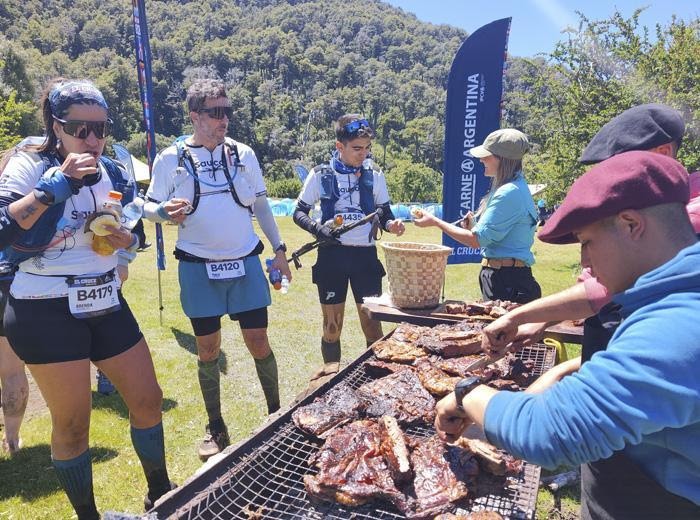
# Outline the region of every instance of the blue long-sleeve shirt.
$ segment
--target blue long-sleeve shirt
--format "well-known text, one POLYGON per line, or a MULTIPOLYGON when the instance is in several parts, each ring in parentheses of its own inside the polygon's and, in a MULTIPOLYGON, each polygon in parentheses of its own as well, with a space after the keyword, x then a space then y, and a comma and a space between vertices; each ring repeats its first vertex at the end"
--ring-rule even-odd
POLYGON ((522 172, 518 172, 513 180, 499 187, 490 197, 484 212, 480 216, 472 231, 476 235, 485 258, 515 258, 523 261, 528 265, 534 264, 535 260, 531 250, 538 218, 536 209, 526 181, 522 172))
POLYGON ((639 278, 631 289, 614 296, 614 301, 622 305, 623 322, 614 335, 607 349, 597 353, 577 371, 541 394, 500 392, 491 399, 485 413, 484 425, 489 441, 517 456, 548 468, 564 465, 574 465, 605 458, 620 450, 667 490, 700 505, 700 242, 681 251, 672 260, 639 278))

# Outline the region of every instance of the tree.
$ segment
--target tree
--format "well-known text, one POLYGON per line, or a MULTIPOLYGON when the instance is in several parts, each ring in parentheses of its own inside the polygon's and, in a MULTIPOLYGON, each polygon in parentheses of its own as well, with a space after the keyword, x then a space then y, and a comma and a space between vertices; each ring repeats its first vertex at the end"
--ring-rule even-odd
POLYGON ((387 185, 393 201, 398 202, 435 202, 441 200, 442 188, 442 177, 440 173, 422 164, 404 159, 397 159, 386 174, 387 185))

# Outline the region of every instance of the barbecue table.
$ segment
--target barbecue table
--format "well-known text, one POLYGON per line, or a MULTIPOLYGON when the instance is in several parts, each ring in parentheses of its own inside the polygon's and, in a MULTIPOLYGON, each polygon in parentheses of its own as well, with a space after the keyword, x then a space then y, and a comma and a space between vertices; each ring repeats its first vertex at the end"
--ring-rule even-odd
MULTIPOLYGON (((338 384, 343 383, 355 388, 374 379, 365 372, 363 364, 375 358, 373 350, 369 349, 330 380, 257 431, 248 439, 225 450, 223 457, 164 498, 150 513, 156 513, 158 518, 222 520, 237 519, 312 519, 316 520, 339 519, 401 519, 405 517, 391 505, 381 501, 375 501, 359 507, 348 507, 336 503, 315 501, 308 496, 303 483, 304 474, 316 474, 316 469, 309 466, 309 458, 323 446, 323 441, 305 434, 294 425, 291 416, 295 409, 308 404, 338 384)), ((506 519, 534 519, 541 468, 525 462, 519 475, 511 479, 499 494, 492 493, 475 499, 468 508, 474 511, 486 509, 499 512, 506 519)), ((524 349, 516 355, 521 358, 533 360, 537 375, 554 366, 555 348, 544 345, 536 345, 524 349)), ((402 429, 412 438, 427 438, 435 434, 433 426, 425 424, 402 429)), ((458 513, 467 513, 465 509, 457 507, 453 510, 458 513)))
MULTIPOLYGON (((375 303, 363 303, 361 309, 372 319, 388 322, 405 322, 422 326, 433 326, 439 324, 448 324, 463 321, 465 317, 449 316, 444 313, 435 313, 438 308, 428 309, 403 309, 375 303)), ((565 321, 549 327, 545 330, 545 336, 563 343, 570 343, 581 344, 583 337, 583 327, 570 321, 565 321)))

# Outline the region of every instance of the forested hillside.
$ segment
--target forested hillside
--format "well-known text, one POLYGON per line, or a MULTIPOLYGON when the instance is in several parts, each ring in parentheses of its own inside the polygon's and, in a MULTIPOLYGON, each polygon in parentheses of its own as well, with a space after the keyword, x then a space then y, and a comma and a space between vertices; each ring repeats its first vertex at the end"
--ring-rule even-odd
MULTIPOLYGON (((184 92, 194 78, 214 76, 225 80, 235 109, 232 134, 255 148, 273 194, 292 195, 299 187, 290 165, 299 160, 309 166, 326 159, 332 144, 331 122, 344 112, 363 112, 379 132, 374 155, 387 172, 394 200, 440 200, 445 90, 450 63, 466 33, 459 29, 420 22, 412 15, 376 0, 205 0, 195 1, 146 1, 153 58, 155 127, 160 148, 188 129, 183 108, 184 92)), ((611 116, 637 102, 664 101, 682 109, 694 130, 700 127, 700 102, 696 91, 700 80, 700 37, 697 25, 678 22, 658 30, 658 39, 651 42, 634 15, 630 20, 620 16, 604 21, 581 20, 580 28, 566 36, 552 54, 534 59, 511 59, 507 75, 503 126, 516 126, 527 132, 538 147, 527 166, 532 180, 549 183, 548 199, 555 202, 581 170, 574 161, 588 138, 611 116)), ((41 131, 33 106, 47 80, 57 75, 92 78, 108 97, 116 124, 114 140, 126 143, 137 156, 146 154, 134 61, 131 2, 124 0, 0 0, 0 148, 5 148, 21 136, 41 131)), ((693 166, 700 164, 700 144, 689 138, 684 157, 693 166)))

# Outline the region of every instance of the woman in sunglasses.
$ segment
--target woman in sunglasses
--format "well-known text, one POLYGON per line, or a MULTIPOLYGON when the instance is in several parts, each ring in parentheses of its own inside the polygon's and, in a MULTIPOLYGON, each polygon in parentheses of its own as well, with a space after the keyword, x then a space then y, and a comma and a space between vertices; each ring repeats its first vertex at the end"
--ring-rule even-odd
MULTIPOLYGON (((0 182, 0 246, 6 246, 0 257, 4 265, 17 266, 4 316, 5 332, 14 351, 27 364, 49 408, 52 419, 51 454, 56 474, 80 520, 100 518, 94 500, 88 437, 91 407, 90 361, 104 372, 116 386, 129 409, 132 442, 142 464, 148 484, 146 507, 171 488, 166 469, 161 414, 162 392, 157 382, 149 350, 137 323, 121 293, 116 254, 99 255, 92 248, 93 232, 85 225, 88 217, 101 210, 115 184, 102 155, 110 127, 107 103, 99 90, 89 81, 58 80, 48 89, 41 106, 46 132, 43 144, 26 147, 8 157, 0 182)), ((112 227, 105 239, 116 250, 137 246, 137 238, 124 228, 112 227)))

